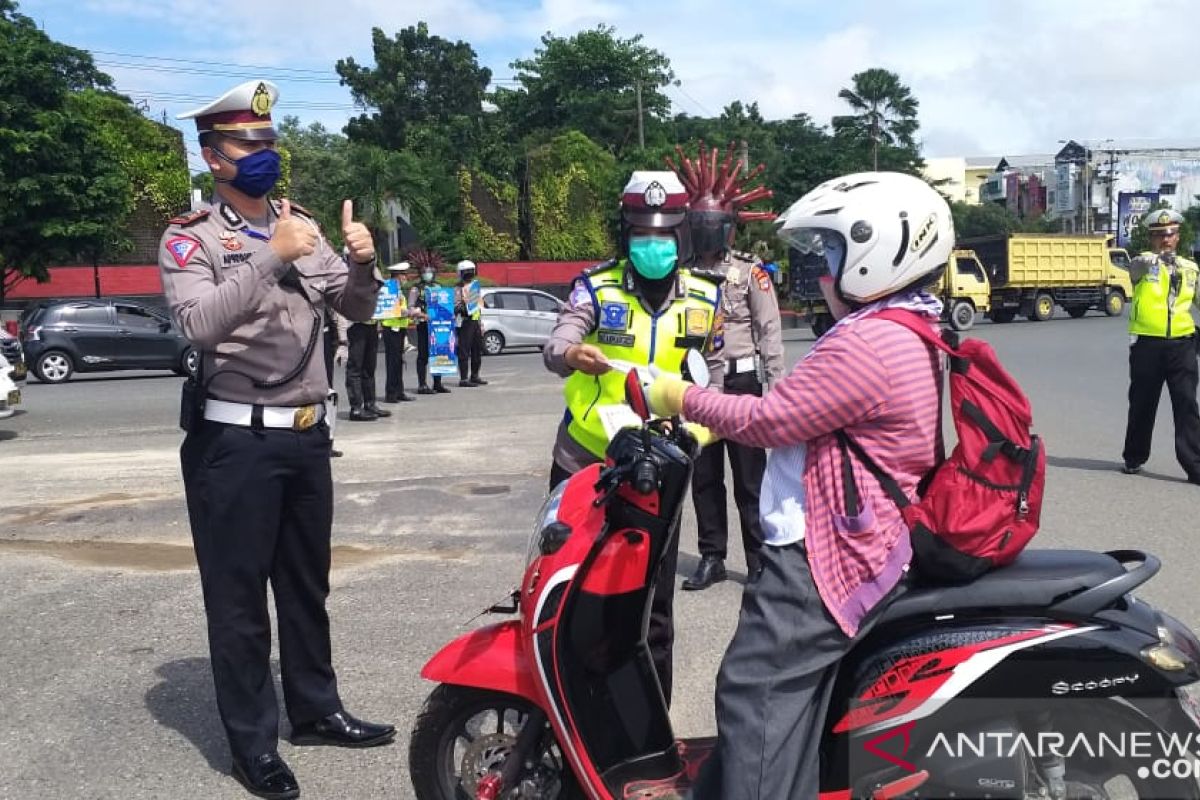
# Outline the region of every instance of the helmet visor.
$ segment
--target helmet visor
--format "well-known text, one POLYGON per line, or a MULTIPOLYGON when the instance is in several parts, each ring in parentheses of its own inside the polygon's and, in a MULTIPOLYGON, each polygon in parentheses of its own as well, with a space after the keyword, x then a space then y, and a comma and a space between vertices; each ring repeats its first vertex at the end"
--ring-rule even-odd
POLYGON ((779 230, 779 238, 790 247, 794 248, 803 255, 812 255, 824 258, 829 273, 834 279, 838 278, 846 258, 846 244, 841 234, 834 230, 813 228, 803 228, 791 230, 779 230))
POLYGON ((688 220, 691 231, 693 248, 698 254, 709 255, 721 252, 729 248, 729 240, 733 224, 732 216, 724 212, 704 211, 691 211, 688 216, 688 220))

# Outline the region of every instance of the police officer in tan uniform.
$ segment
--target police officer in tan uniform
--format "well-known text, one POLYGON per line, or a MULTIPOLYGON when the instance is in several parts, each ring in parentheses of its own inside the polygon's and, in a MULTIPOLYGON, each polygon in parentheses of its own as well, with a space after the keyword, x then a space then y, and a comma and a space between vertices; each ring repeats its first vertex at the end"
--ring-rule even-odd
POLYGON ((372 317, 379 287, 372 274, 375 256, 370 231, 352 219, 352 204, 346 200, 342 222, 348 257, 344 260, 324 239, 315 221, 296 205, 266 199, 281 174, 270 112, 279 92, 267 81, 242 83, 210 105, 181 116, 197 120, 202 155, 217 184, 211 203, 171 221, 161 241, 159 263, 172 318, 202 354, 198 379, 185 385, 181 421, 187 433, 180 452, 190 523, 203 588, 216 697, 233 758, 233 775, 252 794, 276 799, 299 796, 297 780, 277 752, 278 714, 270 662, 271 634, 266 588, 271 583, 279 625, 281 679, 294 743, 360 747, 392 741, 394 727, 360 721, 343 709, 333 668, 325 599, 329 590, 330 542, 333 505, 328 428, 323 418, 329 385, 321 340, 326 303, 353 321, 372 317))
MULTIPOLYGON (((722 163, 718 147, 707 150, 702 142, 697 160, 689 160, 678 147, 679 165, 667 160, 689 191, 689 222, 697 266, 719 272, 724 278, 716 334, 721 338, 725 361, 724 392, 760 396, 767 386, 782 377, 784 366, 779 308, 771 280, 757 257, 731 250, 738 221, 774 218, 770 212, 741 210, 746 204, 772 196, 770 191, 760 187, 746 191, 746 184, 763 169, 744 176, 741 160, 734 161, 732 144, 722 163)), ((726 579, 728 529, 724 452, 728 449, 734 482, 734 495, 740 520, 743 545, 750 581, 756 576, 763 537, 759 514, 759 498, 766 462, 766 450, 720 440, 703 449, 694 466, 692 493, 698 528, 698 546, 701 559, 694 573, 682 583, 685 590, 701 590, 726 579)))

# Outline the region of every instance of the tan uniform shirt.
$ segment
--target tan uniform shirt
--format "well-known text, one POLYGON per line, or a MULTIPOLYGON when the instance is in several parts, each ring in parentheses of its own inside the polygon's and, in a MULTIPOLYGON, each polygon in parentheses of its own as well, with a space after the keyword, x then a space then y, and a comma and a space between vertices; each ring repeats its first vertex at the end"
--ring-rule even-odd
MULTIPOLYGON (((266 240, 252 237, 247 230, 269 235, 279 210, 275 207, 268 230, 250 225, 217 195, 212 203, 169 225, 160 244, 159 264, 170 313, 185 336, 204 352, 202 374, 211 397, 227 401, 280 406, 295 406, 323 402, 329 390, 320 338, 325 302, 350 320, 368 320, 373 315, 379 286, 369 265, 348 265, 321 236, 316 251, 289 264, 280 261, 266 240), (296 378, 276 388, 258 388, 253 383, 278 380, 299 366, 315 325, 317 337, 311 359, 296 378)), ((316 223, 300 211, 299 215, 316 227, 316 223)))
MULTIPOLYGON (((712 268, 723 274, 721 309, 723 320, 724 355, 727 362, 736 362, 743 359, 753 359, 757 353, 762 359, 768 385, 772 384, 782 377, 784 370, 784 355, 779 307, 770 277, 757 257, 738 252, 730 252, 723 261, 712 268)), ((727 366, 726 376, 733 374, 733 370, 727 366)))
MULTIPOLYGON (((566 362, 565 353, 570 346, 581 343, 596 327, 596 311, 590 295, 586 289, 581 289, 578 281, 569 301, 560 314, 550 337, 543 350, 543 358, 546 368, 564 378, 569 377, 574 371, 566 362)), ((553 453, 554 461, 569 471, 575 472, 596 461, 592 453, 574 440, 569 433, 565 417, 558 427, 553 453)), ((715 388, 722 387, 724 378, 725 359, 719 347, 713 347, 705 355, 710 371, 710 385, 715 388)), ((678 279, 672 290, 663 301, 660 310, 670 305, 683 289, 678 279)), ((653 314, 643 299, 640 304, 645 313, 653 314)))

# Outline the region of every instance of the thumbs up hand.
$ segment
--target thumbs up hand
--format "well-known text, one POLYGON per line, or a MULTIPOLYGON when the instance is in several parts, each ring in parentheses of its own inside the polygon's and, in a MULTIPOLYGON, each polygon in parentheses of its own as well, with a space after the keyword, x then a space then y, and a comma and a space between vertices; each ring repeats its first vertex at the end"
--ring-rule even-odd
POLYGON ((352 261, 359 264, 366 264, 372 262, 376 256, 372 236, 366 226, 359 222, 353 221, 353 201, 348 199, 343 202, 342 215, 342 231, 344 241, 352 261))
POLYGON ((290 202, 285 199, 282 203, 282 207, 271 238, 270 246, 281 260, 286 263, 295 261, 296 259, 313 253, 317 244, 318 234, 316 228, 304 220, 292 216, 290 202))

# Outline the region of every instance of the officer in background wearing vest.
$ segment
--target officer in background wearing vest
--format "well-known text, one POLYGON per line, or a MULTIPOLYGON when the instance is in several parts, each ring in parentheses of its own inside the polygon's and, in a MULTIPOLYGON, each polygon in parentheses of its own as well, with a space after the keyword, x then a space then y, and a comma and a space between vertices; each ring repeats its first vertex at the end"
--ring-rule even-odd
POLYGON ((1149 457, 1153 431, 1163 383, 1167 385, 1174 417, 1176 456, 1191 483, 1200 484, 1200 416, 1197 405, 1198 374, 1195 324, 1190 310, 1196 303, 1197 264, 1176 254, 1182 217, 1176 210, 1161 209, 1150 212, 1143 218, 1149 233, 1151 250, 1133 259, 1129 270, 1134 287, 1129 316, 1129 329, 1131 336, 1129 410, 1123 458, 1125 474, 1137 474, 1149 457))
POLYGON ((410 266, 406 261, 388 266, 389 278, 396 280, 399 294, 400 317, 381 320, 385 367, 385 393, 384 402, 391 403, 411 401, 415 399, 405 393, 403 379, 405 346, 410 322, 410 312, 405 291, 403 287, 403 279, 410 266))
POLYGON ((271 584, 278 620, 280 672, 293 743, 360 747, 390 742, 396 729, 359 720, 344 711, 332 663, 327 602, 333 501, 328 428, 323 417, 329 387, 321 339, 326 303, 352 320, 369 320, 377 300, 372 236, 363 224, 354 221, 351 200, 341 210, 346 259, 329 246, 312 217, 288 201, 267 200, 281 173, 270 112, 279 92, 267 80, 243 83, 209 105, 181 116, 196 119, 202 156, 216 181, 212 202, 170 222, 160 244, 159 263, 167 303, 176 325, 201 352, 198 379, 185 382, 180 423, 187 432, 180 453, 190 523, 203 591, 216 700, 233 758, 233 775, 252 795, 290 799, 300 795, 296 778, 277 752, 278 710, 271 664, 271 626, 266 587, 271 584))
POLYGON ((482 330, 481 326, 482 310, 481 298, 477 295, 473 298, 475 309, 468 309, 468 295, 476 279, 477 269, 475 263, 469 260, 461 260, 456 266, 458 281, 455 287, 455 312, 458 323, 457 353, 460 378, 459 386, 469 388, 487 385, 489 381, 483 380, 480 376, 482 357, 482 330))
POLYGON ((417 373, 419 384, 417 394, 428 395, 436 393, 450 393, 451 390, 443 386, 441 376, 433 376, 433 388, 428 387, 427 376, 430 348, 428 315, 427 308, 426 289, 439 288, 434 269, 427 265, 422 271, 419 282, 410 289, 408 299, 410 312, 416 321, 417 354, 417 373))
MULTIPOLYGON (((720 299, 720 274, 690 269, 693 254, 687 221, 688 195, 680 180, 670 171, 635 171, 621 196, 620 258, 589 269, 575 280, 568 304, 561 313, 543 353, 546 368, 567 379, 563 390, 567 408, 557 434, 550 477, 551 489, 580 469, 602 460, 610 437, 604 423, 625 408, 625 374, 609 367, 612 359, 643 367, 653 363, 665 372, 680 374, 687 350, 704 350, 714 386, 722 386, 724 363, 719 341, 712 334, 720 299)), ((678 537, 665 555, 652 604, 648 641, 665 698, 670 701, 672 680, 671 655, 673 640, 672 606, 678 543, 678 537)))
MULTIPOLYGON (((738 222, 775 219, 772 212, 742 210, 746 205, 773 195, 762 186, 747 191, 746 185, 765 169, 762 165, 748 175, 740 158, 734 161, 732 143, 722 163, 719 148, 708 149, 701 143, 697 160, 688 159, 681 148, 675 148, 681 163, 665 159, 689 193, 688 221, 697 265, 723 275, 716 334, 723 339, 725 393, 761 396, 766 386, 780 379, 785 369, 779 309, 772 282, 756 256, 731 250, 738 222)), ((726 579, 728 523, 724 452, 728 449, 749 581, 757 576, 763 536, 759 513, 759 496, 766 464, 766 450, 732 442, 718 441, 704 448, 695 462, 692 489, 701 559, 694 573, 682 583, 684 590, 701 590, 726 579)))

